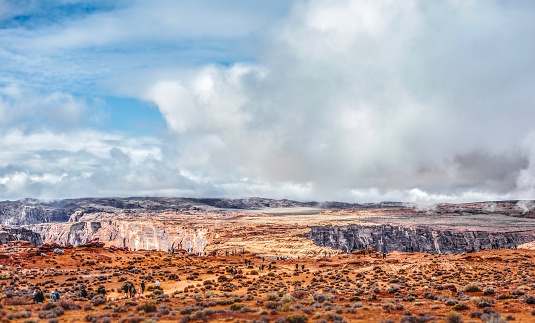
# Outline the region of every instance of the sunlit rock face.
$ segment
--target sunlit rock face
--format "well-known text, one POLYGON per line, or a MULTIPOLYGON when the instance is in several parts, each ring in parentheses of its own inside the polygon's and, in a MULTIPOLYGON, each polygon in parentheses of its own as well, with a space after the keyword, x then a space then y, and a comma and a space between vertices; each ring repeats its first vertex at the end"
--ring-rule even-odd
POLYGON ((258 253, 269 252, 274 255, 284 249, 291 255, 294 249, 313 254, 320 250, 331 248, 349 252, 369 246, 381 251, 417 251, 433 253, 461 253, 469 249, 476 250, 495 247, 508 248, 535 241, 535 203, 531 201, 511 201, 456 204, 444 204, 426 207, 393 202, 374 204, 353 204, 334 202, 302 202, 256 198, 233 199, 135 198, 93 198, 51 201, 24 200, 0 202, 0 225, 10 228, 0 232, 0 241, 25 239, 35 245, 50 243, 76 246, 97 238, 108 246, 127 247, 131 249, 166 250, 173 248, 192 253, 251 249, 258 253))
POLYGON ((156 220, 142 220, 138 221, 124 220, 104 220, 102 221, 88 221, 42 224, 29 226, 29 227, 42 237, 44 243, 57 243, 61 245, 79 245, 96 238, 108 246, 126 247, 137 250, 141 249, 154 250, 184 249, 190 252, 203 252, 207 244, 211 241, 213 234, 208 228, 202 228, 186 227, 182 225, 175 225, 156 220))
POLYGON ((345 226, 314 226, 306 237, 314 240, 317 245, 329 247, 349 252, 362 249, 368 246, 380 251, 390 252, 395 250, 404 252, 408 251, 449 254, 454 253, 462 253, 468 250, 476 250, 496 248, 514 248, 521 244, 535 240, 535 232, 531 230, 525 231, 477 231, 436 229, 427 226, 409 227, 386 225, 362 225, 353 224, 345 226))

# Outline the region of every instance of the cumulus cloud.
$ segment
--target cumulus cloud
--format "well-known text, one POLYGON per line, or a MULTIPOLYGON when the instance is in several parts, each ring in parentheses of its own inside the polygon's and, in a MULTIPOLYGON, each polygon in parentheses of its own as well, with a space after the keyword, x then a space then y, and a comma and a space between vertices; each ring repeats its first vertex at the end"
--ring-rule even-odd
POLYGON ((40 130, 44 128, 59 130, 73 128, 78 126, 88 107, 85 102, 76 98, 69 94, 59 92, 55 92, 43 95, 27 89, 19 85, 11 84, 0 88, 0 124, 4 129, 14 127, 28 131, 40 130))
POLYGON ((46 198, 58 198, 88 196, 162 195, 191 195, 195 184, 180 174, 179 168, 173 166, 165 156, 156 140, 149 138, 129 138, 122 136, 87 130, 78 130, 60 134, 47 131, 30 134, 15 130, 9 130, 0 139, 0 195, 6 198, 19 198, 27 196, 46 198))
MULTIPOLYGON (((51 197, 97 195, 267 196, 283 198, 360 201, 396 200, 427 203, 506 199, 532 199, 535 192, 535 129, 532 125, 535 90, 535 46, 528 40, 535 31, 535 7, 524 2, 497 1, 408 1, 313 0, 296 2, 287 16, 281 17, 287 5, 284 1, 262 3, 262 10, 243 0, 222 3, 215 1, 181 2, 163 0, 118 2, 116 6, 61 19, 49 19, 34 28, 5 28, 0 30, 2 68, 0 81, 0 197, 51 197), (134 97, 154 104, 166 122, 168 132, 128 137, 107 129, 98 131, 87 121, 99 112, 88 100, 69 93, 73 88, 82 93, 109 93, 134 97)), ((0 18, 10 22, 15 15, 32 13, 32 7, 10 12, 13 2, 0 0, 0 18)))
POLYGON ((510 2, 443 2, 439 4, 420 1, 341 1, 335 2, 315 0, 298 4, 283 25, 274 29, 258 56, 258 63, 250 65, 210 66, 185 74, 169 76, 148 86, 143 97, 156 104, 179 139, 182 153, 181 162, 196 172, 203 172, 216 179, 245 176, 272 183, 287 182, 308 185, 311 196, 322 198, 388 198, 410 200, 467 200, 520 196, 533 186, 531 147, 520 144, 529 140, 532 132, 534 71, 532 60, 535 47, 526 40, 534 28, 534 11, 525 11, 510 2))

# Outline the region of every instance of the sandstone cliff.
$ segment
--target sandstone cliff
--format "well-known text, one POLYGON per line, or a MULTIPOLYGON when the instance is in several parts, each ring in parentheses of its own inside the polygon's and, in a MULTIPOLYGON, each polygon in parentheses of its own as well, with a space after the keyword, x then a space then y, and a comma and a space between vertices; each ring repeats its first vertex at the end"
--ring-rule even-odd
POLYGON ((243 210, 255 210, 269 208, 316 207, 320 209, 331 208, 350 208, 359 207, 358 203, 354 204, 330 202, 325 203, 311 202, 306 203, 288 200, 278 200, 262 198, 222 199, 215 198, 209 199, 180 198, 168 197, 134 197, 130 198, 92 198, 70 199, 54 201, 42 201, 31 199, 26 199, 18 201, 0 201, 0 224, 11 225, 21 225, 56 222, 64 222, 68 221, 75 222, 83 215, 100 213, 113 214, 140 214, 150 212, 160 212, 211 211, 232 209, 243 210))
POLYGON ((498 245, 502 248, 514 248, 519 245, 535 240, 535 231, 531 230, 523 231, 477 231, 436 229, 427 226, 409 227, 386 225, 364 225, 352 224, 345 226, 314 226, 309 233, 305 235, 308 239, 313 239, 317 245, 330 247, 348 252, 362 249, 366 246, 372 247, 376 250, 390 252, 395 250, 400 251, 411 251, 446 254, 455 253, 462 253, 469 249, 475 250, 490 249, 498 245))
POLYGON ((70 244, 76 246, 96 238, 108 246, 112 245, 121 247, 125 246, 132 249, 167 250, 173 247, 195 253, 203 251, 214 235, 212 231, 207 228, 185 226, 179 223, 175 224, 163 221, 146 219, 142 220, 114 220, 109 219, 100 221, 90 221, 51 223, 27 226, 41 237, 43 242, 65 245, 70 244))
POLYGON ((0 226, 0 244, 4 244, 10 241, 18 240, 22 240, 27 241, 36 246, 41 245, 43 242, 41 235, 33 231, 24 228, 18 227, 4 226, 0 226))

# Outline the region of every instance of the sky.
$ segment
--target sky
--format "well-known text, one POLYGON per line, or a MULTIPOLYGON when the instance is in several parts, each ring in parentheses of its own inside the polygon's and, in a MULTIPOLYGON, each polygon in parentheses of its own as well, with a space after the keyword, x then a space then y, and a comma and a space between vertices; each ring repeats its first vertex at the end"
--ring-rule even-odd
POLYGON ((398 201, 421 203, 456 202, 535 198, 535 4, 531 1, 488 0, 484 1, 310 0, 283 1, 231 0, 226 1, 124 0, 0 0, 0 199, 40 198, 45 199, 109 196, 168 196, 237 198, 255 196, 301 200, 363 202, 398 201))

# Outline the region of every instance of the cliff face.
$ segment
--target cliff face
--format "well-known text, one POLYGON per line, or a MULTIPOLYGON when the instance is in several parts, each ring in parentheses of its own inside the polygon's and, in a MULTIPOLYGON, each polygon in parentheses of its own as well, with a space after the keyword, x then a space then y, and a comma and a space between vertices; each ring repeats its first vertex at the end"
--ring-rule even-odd
MULTIPOLYGON (((277 200, 261 198, 226 199, 210 199, 143 197, 134 197, 130 198, 92 198, 70 199, 47 202, 31 199, 16 201, 0 201, 0 224, 9 225, 24 225, 67 221, 76 222, 85 214, 103 213, 110 214, 140 214, 150 212, 161 212, 210 211, 228 209, 251 209, 297 207, 316 207, 323 208, 318 202, 303 203, 289 200, 277 200)), ((358 205, 340 203, 339 207, 357 207, 358 205)))
POLYGON ((66 221, 69 216, 69 210, 65 208, 60 208, 49 205, 41 205, 26 201, 27 202, 21 201, 11 202, 0 202, 0 224, 7 225, 24 225, 37 223, 56 222, 66 221))
POLYGON ((47 243, 57 243, 61 245, 71 244, 75 246, 96 238, 110 246, 125 246, 132 249, 167 250, 173 247, 177 249, 184 249, 191 252, 203 252, 206 245, 212 241, 214 234, 210 229, 199 227, 187 227, 158 221, 144 220, 135 221, 129 220, 105 220, 101 221, 90 221, 55 223, 34 225, 29 227, 47 243))
POLYGON ((464 252, 468 249, 490 249, 497 244, 502 248, 513 248, 521 244, 535 240, 535 232, 531 230, 527 231, 515 231, 503 232, 481 231, 439 230, 424 226, 412 228, 399 226, 383 225, 370 225, 366 226, 354 224, 346 226, 314 226, 305 237, 313 239, 317 245, 329 247, 347 252, 361 249, 365 246, 372 247, 376 250, 390 252, 395 250, 400 251, 411 251, 447 254, 464 252))
POLYGON ((37 246, 42 244, 43 242, 41 235, 37 233, 27 229, 19 227, 0 226, 0 244, 4 244, 10 241, 19 240, 24 240, 29 242, 33 245, 37 246))

